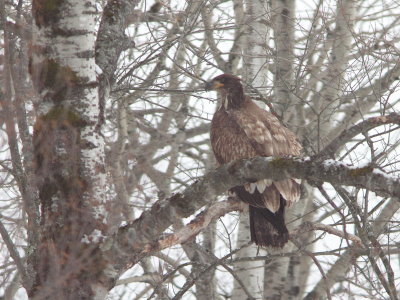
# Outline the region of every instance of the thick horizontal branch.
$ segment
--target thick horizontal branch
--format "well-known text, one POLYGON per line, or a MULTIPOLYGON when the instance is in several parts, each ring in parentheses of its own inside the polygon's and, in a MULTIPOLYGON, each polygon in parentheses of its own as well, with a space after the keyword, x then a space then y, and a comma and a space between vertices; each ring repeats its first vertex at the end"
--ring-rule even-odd
MULTIPOLYGON (((188 224, 177 231, 159 240, 155 243, 150 243, 145 246, 142 253, 159 251, 176 245, 184 243, 192 239, 208 226, 212 222, 230 212, 243 210, 246 205, 235 198, 228 199, 230 200, 218 202, 211 206, 206 210, 202 212, 193 220, 188 224)), ((319 223, 305 222, 289 233, 293 237, 311 231, 315 231, 319 230, 342 238, 353 242, 358 245, 362 244, 361 239, 357 236, 337 229, 331 226, 319 223)))
POLYGON ((119 266, 124 269, 126 261, 136 262, 150 247, 155 249, 159 247, 158 241, 163 232, 177 219, 191 216, 200 208, 208 203, 209 199, 214 199, 232 187, 262 179, 282 180, 288 178, 301 178, 313 182, 328 182, 336 185, 353 186, 370 190, 384 196, 400 197, 400 181, 387 175, 381 171, 368 166, 356 168, 330 160, 319 162, 305 158, 283 157, 258 157, 250 159, 234 161, 206 174, 203 178, 194 183, 183 192, 175 195, 168 199, 157 201, 150 210, 143 212, 140 218, 122 227, 112 239, 107 241, 107 249, 115 254, 124 265, 119 266))

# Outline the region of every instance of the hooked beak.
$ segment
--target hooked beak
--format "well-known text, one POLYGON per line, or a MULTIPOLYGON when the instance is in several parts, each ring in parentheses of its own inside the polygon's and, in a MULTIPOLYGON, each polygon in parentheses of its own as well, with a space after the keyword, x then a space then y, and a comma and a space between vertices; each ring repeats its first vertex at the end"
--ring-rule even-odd
POLYGON ((218 81, 210 81, 205 84, 205 89, 206 91, 215 90, 224 86, 224 84, 223 84, 218 81))
POLYGON ((212 90, 213 86, 213 82, 212 81, 210 82, 206 82, 205 86, 204 87, 206 91, 208 91, 212 90))

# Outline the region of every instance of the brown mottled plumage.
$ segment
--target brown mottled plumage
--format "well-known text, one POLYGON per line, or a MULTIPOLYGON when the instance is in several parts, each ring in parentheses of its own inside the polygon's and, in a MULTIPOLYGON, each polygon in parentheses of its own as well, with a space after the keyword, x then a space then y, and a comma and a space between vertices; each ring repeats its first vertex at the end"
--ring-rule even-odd
MULTIPOLYGON (((220 106, 214 115, 211 125, 211 144, 218 163, 224 164, 237 159, 243 159, 258 156, 273 156, 300 155, 301 147, 297 141, 295 135, 288 129, 284 127, 274 115, 262 109, 249 98, 244 95, 243 88, 239 77, 227 74, 223 74, 214 78, 206 87, 217 90, 220 98, 220 106)), ((280 181, 274 181, 267 179, 232 188, 231 191, 235 192, 241 200, 249 204, 251 239, 258 245, 262 246, 283 247, 288 239, 288 233, 284 219, 284 212, 285 206, 289 206, 300 198, 300 186, 297 179, 288 179, 280 181)))

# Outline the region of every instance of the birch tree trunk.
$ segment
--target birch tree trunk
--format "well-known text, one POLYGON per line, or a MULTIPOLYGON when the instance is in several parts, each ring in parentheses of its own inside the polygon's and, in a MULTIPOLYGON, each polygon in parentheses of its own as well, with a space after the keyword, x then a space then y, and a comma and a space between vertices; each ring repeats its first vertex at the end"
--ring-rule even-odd
POLYGON ((274 93, 275 98, 274 102, 278 104, 277 109, 282 115, 285 122, 290 122, 292 127, 296 127, 297 117, 295 106, 295 100, 293 96, 294 80, 293 63, 294 55, 293 51, 294 43, 294 19, 295 1, 291 0, 271 0, 272 22, 272 26, 274 34, 275 56, 274 93))
POLYGON ((325 75, 322 79, 323 85, 321 89, 321 94, 315 93, 312 101, 315 105, 315 110, 318 114, 315 117, 317 123, 314 131, 318 134, 313 136, 311 139, 317 143, 316 147, 318 152, 324 145, 330 142, 327 138, 330 131, 335 120, 337 109, 340 105, 340 101, 341 97, 344 93, 342 89, 345 84, 345 77, 349 54, 351 49, 353 27, 355 20, 355 0, 345 0, 341 1, 337 0, 335 29, 332 35, 332 50, 330 56, 329 61, 325 75))
POLYGON ((382 0, 382 5, 370 5, 354 0, 297 2, 290 0, 248 0, 220 1, 154 1, 124 0, 89 1, 65 0, 42 1, 0 0, 0 266, 1 270, 0 298, 15 299, 26 289, 31 299, 145 299, 155 297, 162 299, 270 299, 383 298, 398 299, 398 251, 399 169, 398 158, 400 117, 397 113, 400 69, 398 58, 399 7, 393 1, 382 0), (270 101, 286 126, 295 131, 309 160, 298 158, 257 158, 233 163, 215 170, 209 145, 209 127, 215 96, 201 90, 204 82, 223 72, 241 76, 248 95, 255 100, 270 101), (237 246, 248 245, 250 238, 247 213, 241 213, 239 225, 230 212, 243 210, 244 204, 233 199, 219 199, 230 187, 244 184, 250 178, 281 180, 286 176, 303 178, 319 190, 304 183, 302 201, 287 210, 286 221, 292 240, 280 251, 244 247, 240 253, 232 249, 231 236, 237 233, 237 246), (105 180, 103 147, 107 150, 107 186, 105 180), (112 199, 104 209, 105 193, 112 199), (96 8, 102 5, 100 21, 96 8))
MULTIPOLYGON (((289 299, 294 296, 298 296, 299 290, 299 283, 300 279, 298 277, 299 273, 298 269, 299 265, 296 257, 292 258, 288 257, 280 257, 267 264, 265 270, 264 295, 264 299, 289 299)), ((290 231, 299 226, 303 221, 304 213, 308 204, 312 199, 304 196, 301 200, 288 209, 286 211, 285 220, 290 231)), ((285 245, 283 249, 270 249, 268 254, 274 254, 279 256, 280 253, 287 253, 294 252, 296 248, 293 243, 290 242, 285 245)))
POLYGON ((106 228, 105 189, 104 141, 100 132, 98 87, 95 60, 96 18, 97 12, 95 1, 64 0, 49 3, 37 0, 33 2, 34 28, 33 51, 30 64, 30 71, 34 85, 41 97, 38 109, 38 117, 35 124, 33 137, 37 182, 41 207, 41 227, 39 247, 40 251, 36 260, 36 279, 29 293, 30 297, 36 299, 105 299, 107 291, 103 283, 99 282, 99 276, 105 264, 105 259, 101 257, 97 244, 102 241, 106 228))
MULTIPOLYGON (((243 289, 244 285, 255 299, 262 299, 264 278, 264 261, 260 260, 254 261, 247 261, 235 263, 234 270, 240 281, 236 280, 234 282, 234 287, 232 295, 232 300, 237 300, 246 299, 249 297, 243 289)), ((249 243, 250 239, 249 212, 240 212, 238 235, 236 248, 240 247, 249 243)), ((256 245, 252 244, 242 249, 237 253, 236 258, 253 257, 260 255, 265 255, 266 251, 262 249, 258 249, 256 245)))
MULTIPOLYGON (((274 101, 277 105, 276 108, 282 115, 284 121, 289 123, 293 130, 298 126, 298 121, 296 109, 296 102, 293 96, 294 81, 293 62, 294 56, 293 52, 294 38, 294 15, 295 5, 294 1, 271 0, 272 22, 272 26, 274 34, 274 40, 276 55, 275 59, 274 90, 274 101)), ((290 257, 282 257, 274 260, 266 266, 265 271, 264 294, 264 299, 287 299, 288 295, 286 290, 286 281, 289 275, 289 266, 291 262, 290 257)), ((300 224, 302 215, 306 206, 306 198, 300 201, 287 210, 285 218, 289 231, 300 224)), ((283 249, 272 249, 268 252, 271 254, 287 253, 293 251, 294 245, 288 242, 283 249)), ((293 284, 297 281, 291 278, 293 284)), ((291 273, 294 270, 290 269, 291 273)))
MULTIPOLYGON (((295 300, 302 296, 307 286, 307 282, 310 274, 310 267, 312 262, 310 257, 306 255, 302 256, 295 256, 290 258, 284 289, 284 299, 295 300)), ((303 187, 305 191, 302 196, 302 201, 306 201, 299 211, 304 214, 297 217, 295 213, 291 213, 292 221, 289 225, 291 229, 292 229, 304 222, 313 222, 316 214, 316 210, 313 201, 315 199, 314 190, 309 184, 304 184, 303 187)), ((299 236, 298 241, 299 245, 302 245, 306 250, 311 252, 314 248, 314 244, 310 243, 314 236, 312 232, 299 236)), ((296 213, 296 207, 293 207, 296 213)))
MULTIPOLYGON (((266 50, 269 34, 269 30, 266 24, 270 12, 268 2, 263 0, 250 1, 245 1, 244 28, 246 38, 242 38, 242 47, 244 55, 244 76, 245 82, 251 86, 259 87, 267 85, 267 59, 266 50)), ((255 299, 261 299, 263 294, 264 284, 264 266, 265 264, 263 260, 256 260, 254 261, 246 261, 237 263, 234 269, 238 276, 239 280, 234 280, 234 288, 232 298, 234 300, 246 299, 248 296, 242 288, 243 284, 255 299)), ((240 213, 237 243, 238 248, 248 243, 250 239, 250 228, 248 211, 240 213)), ((240 250, 236 256, 237 258, 248 257, 267 254, 266 250, 258 247, 254 243, 240 250)), ((251 92, 251 89, 247 89, 247 93, 251 92)))

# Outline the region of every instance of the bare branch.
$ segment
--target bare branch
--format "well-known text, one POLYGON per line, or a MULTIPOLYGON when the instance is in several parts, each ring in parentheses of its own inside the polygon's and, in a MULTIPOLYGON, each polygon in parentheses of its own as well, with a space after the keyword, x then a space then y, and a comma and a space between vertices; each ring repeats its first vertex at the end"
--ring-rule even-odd
MULTIPOLYGON (((343 253, 342 253, 338 260, 334 263, 326 274, 327 280, 330 286, 332 286, 339 281, 341 281, 343 277, 359 255, 363 255, 364 251, 359 250, 355 247, 351 247, 343 253)), ((395 197, 390 199, 373 223, 371 227, 373 228, 373 234, 376 236, 380 235, 383 231, 385 227, 386 222, 384 221, 391 218, 397 211, 400 207, 400 203, 398 198, 395 197)), ((306 300, 319 299, 324 293, 326 284, 324 280, 320 280, 308 294, 303 298, 306 300)))
POLYGON ((229 212, 237 210, 241 210, 243 208, 243 204, 236 199, 230 199, 230 200, 219 202, 211 206, 205 211, 201 213, 192 221, 187 225, 182 228, 176 232, 158 241, 156 245, 151 244, 146 246, 144 251, 141 253, 159 251, 177 244, 185 243, 186 242, 194 237, 203 230, 213 221, 229 212))
MULTIPOLYGON (((240 282, 240 278, 237 277, 233 271, 223 262, 227 259, 232 256, 244 247, 246 247, 249 245, 245 245, 239 248, 238 248, 221 258, 218 258, 214 256, 214 261, 205 267, 202 271, 198 273, 198 275, 190 280, 187 281, 182 289, 174 296, 173 300, 176 300, 181 298, 184 294, 195 282, 201 274, 205 273, 214 268, 218 265, 221 265, 232 274, 234 278, 240 282)), ((251 295, 251 293, 247 290, 246 286, 242 285, 242 287, 244 290, 249 300, 254 300, 254 299, 251 295)))
POLYGON ((17 267, 18 271, 21 275, 21 277, 25 285, 27 286, 29 278, 27 276, 26 270, 17 250, 10 236, 9 235, 7 230, 1 221, 2 217, 3 218, 1 214, 0 215, 0 234, 7 247, 7 248, 17 267))
POLYGON ((211 21, 212 15, 210 12, 209 8, 206 7, 208 6, 204 6, 201 10, 201 14, 203 22, 205 29, 205 37, 210 48, 212 54, 220 69, 226 72, 228 72, 227 68, 226 70, 227 62, 221 57, 221 52, 218 48, 215 42, 215 40, 213 36, 213 30, 211 27, 211 21))
POLYGON ((157 240, 164 230, 171 225, 174 219, 189 216, 202 206, 206 204, 208 199, 212 199, 234 186, 241 185, 247 182, 265 179, 282 180, 288 178, 300 178, 315 182, 329 182, 333 184, 365 188, 382 195, 400 197, 400 180, 388 176, 381 171, 368 166, 359 168, 349 167, 342 163, 336 163, 330 160, 321 162, 297 158, 273 158, 258 157, 248 160, 239 160, 225 165, 209 173, 186 189, 182 194, 177 194, 167 200, 158 201, 150 210, 143 213, 140 218, 120 229, 117 235, 110 240, 111 245, 109 251, 116 252, 118 256, 127 256, 132 260, 132 251, 144 254, 149 250, 144 248, 147 243, 157 240))
POLYGON ((290 235, 293 236, 305 233, 310 231, 319 230, 335 235, 344 239, 347 239, 352 241, 356 244, 360 246, 361 246, 362 242, 360 238, 358 236, 345 232, 339 230, 331 226, 319 223, 305 222, 300 225, 300 227, 290 232, 290 235))
POLYGON ((314 262, 322 276, 322 279, 325 281, 327 298, 330 300, 332 300, 330 292, 330 287, 326 279, 326 275, 321 265, 318 260, 313 253, 304 249, 301 244, 294 239, 290 240, 304 253, 310 257, 314 262))
POLYGON ((352 97, 353 101, 349 104, 341 107, 346 113, 346 115, 338 125, 332 127, 329 131, 327 141, 330 141, 337 136, 337 135, 345 130, 352 124, 359 121, 366 114, 378 103, 391 86, 398 78, 400 74, 400 65, 398 62, 392 69, 388 70, 386 74, 377 79, 369 88, 359 90, 354 93, 352 92, 348 94, 350 95, 344 96, 345 100, 352 97))
POLYGON ((384 116, 372 117, 361 122, 344 131, 328 145, 318 154, 313 158, 323 158, 334 157, 334 155, 344 144, 348 142, 357 135, 368 131, 374 128, 382 125, 391 124, 395 124, 400 125, 400 115, 394 113, 384 116))

